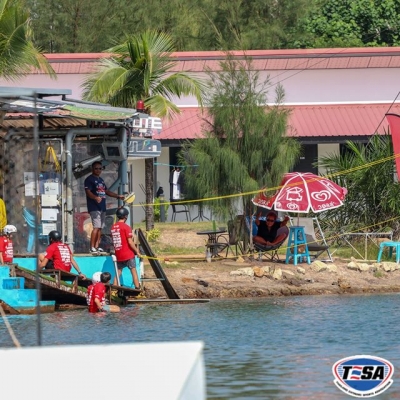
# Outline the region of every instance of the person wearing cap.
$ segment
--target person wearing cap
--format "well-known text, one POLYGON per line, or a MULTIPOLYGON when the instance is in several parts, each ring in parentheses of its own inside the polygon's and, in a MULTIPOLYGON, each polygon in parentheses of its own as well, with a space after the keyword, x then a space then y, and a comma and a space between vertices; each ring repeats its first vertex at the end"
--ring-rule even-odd
MULTIPOLYGON (((130 269, 134 285, 136 289, 140 289, 140 284, 136 269, 135 256, 141 257, 140 252, 133 240, 133 233, 131 227, 126 223, 129 213, 128 209, 122 207, 116 210, 116 216, 118 221, 111 226, 111 235, 115 252, 115 256, 117 261, 117 267, 119 276, 121 276, 123 268, 126 267, 130 269)), ((114 284, 117 284, 117 276, 114 279, 114 284)))
POLYGON ((46 252, 39 255, 39 269, 56 269, 65 271, 70 272, 73 266, 78 273, 79 276, 85 278, 85 275, 81 271, 79 267, 74 259, 71 251, 68 245, 64 244, 61 239, 61 232, 54 230, 48 234, 50 245, 47 247, 46 252))
POLYGON ((105 311, 105 307, 106 303, 105 299, 106 293, 106 288, 105 284, 109 282, 111 278, 111 274, 108 272, 100 273, 102 272, 97 272, 93 274, 92 280, 92 284, 88 288, 86 298, 88 306, 88 311, 91 313, 95 313, 105 311))
POLYGON ((13 247, 12 234, 17 232, 17 228, 13 225, 6 225, 3 229, 3 234, 0 238, 0 265, 8 264, 13 262, 13 247))
POLYGON ((277 221, 277 214, 273 211, 269 211, 266 216, 266 220, 260 220, 261 214, 260 212, 257 216, 255 222, 258 227, 257 235, 253 236, 253 243, 260 244, 264 246, 272 246, 281 242, 285 240, 288 235, 288 230, 286 226, 288 221, 289 221, 289 217, 287 215, 281 222, 277 221))
POLYGON ((84 184, 87 202, 87 209, 90 215, 93 227, 90 238, 90 253, 96 255, 105 251, 99 247, 102 231, 105 225, 106 209, 106 196, 108 196, 119 199, 124 199, 124 195, 120 195, 109 190, 100 175, 103 169, 101 162, 97 161, 92 164, 92 173, 85 179, 84 184))

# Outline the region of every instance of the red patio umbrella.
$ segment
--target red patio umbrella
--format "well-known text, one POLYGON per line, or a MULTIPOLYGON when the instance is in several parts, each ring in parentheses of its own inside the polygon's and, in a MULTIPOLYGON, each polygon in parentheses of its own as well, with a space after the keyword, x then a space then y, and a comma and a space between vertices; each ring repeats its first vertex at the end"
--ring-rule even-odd
POLYGON ((310 173, 302 173, 294 172, 285 174, 279 188, 275 194, 269 196, 263 193, 258 194, 251 200, 255 205, 261 207, 268 209, 274 208, 275 211, 307 213, 311 210, 316 213, 339 207, 343 205, 343 201, 348 190, 338 185, 327 178, 310 173))

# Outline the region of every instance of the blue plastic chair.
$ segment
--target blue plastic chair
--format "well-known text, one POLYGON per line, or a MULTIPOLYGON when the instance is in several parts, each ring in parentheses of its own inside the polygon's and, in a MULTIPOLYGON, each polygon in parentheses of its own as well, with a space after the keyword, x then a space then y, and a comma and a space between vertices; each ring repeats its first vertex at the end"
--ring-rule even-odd
POLYGON ((380 245, 380 249, 378 253, 377 262, 381 262, 383 251, 385 247, 389 247, 389 256, 391 259, 393 252, 393 248, 395 248, 396 252, 396 263, 399 263, 400 261, 400 242, 388 241, 386 242, 382 242, 380 245))
MULTIPOLYGON (((35 216, 25 207, 23 207, 23 216, 27 224, 29 229, 28 233, 27 252, 28 253, 32 253, 34 247, 35 239, 35 216)), ((42 227, 43 226, 39 225, 39 239, 44 239, 48 241, 47 235, 43 235, 42 231, 42 227)))

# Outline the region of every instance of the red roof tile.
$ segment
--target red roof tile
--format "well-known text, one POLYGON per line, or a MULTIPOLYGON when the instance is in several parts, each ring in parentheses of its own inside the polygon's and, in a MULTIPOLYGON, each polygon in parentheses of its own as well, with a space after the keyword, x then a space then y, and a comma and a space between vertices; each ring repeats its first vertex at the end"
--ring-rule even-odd
MULTIPOLYGON (((392 105, 388 103, 386 104, 350 104, 304 105, 290 106, 291 112, 288 125, 288 135, 298 137, 323 137, 368 136, 373 134, 377 129, 380 134, 388 129, 388 124, 385 118, 385 113, 390 112, 400 114, 400 103, 392 105)), ((177 116, 171 122, 163 121, 163 128, 162 133, 157 137, 161 140, 171 140, 194 139, 202 136, 202 128, 205 124, 206 112, 202 113, 199 108, 181 108, 181 114, 177 116)))
MULTIPOLYGON (((235 57, 242 58, 247 55, 253 59, 254 68, 260 70, 312 69, 372 68, 396 68, 400 66, 400 47, 392 47, 388 48, 353 48, 345 49, 341 48, 325 49, 300 49, 241 51, 230 52, 235 57)), ((69 74, 88 73, 93 71, 98 60, 110 54, 104 53, 72 53, 70 54, 46 54, 47 58, 57 73, 62 74, 69 74)), ((226 53, 219 51, 203 51, 199 52, 176 52, 171 55, 178 62, 173 71, 186 71, 201 72, 208 68, 215 71, 220 69, 219 63, 226 58, 226 53)))

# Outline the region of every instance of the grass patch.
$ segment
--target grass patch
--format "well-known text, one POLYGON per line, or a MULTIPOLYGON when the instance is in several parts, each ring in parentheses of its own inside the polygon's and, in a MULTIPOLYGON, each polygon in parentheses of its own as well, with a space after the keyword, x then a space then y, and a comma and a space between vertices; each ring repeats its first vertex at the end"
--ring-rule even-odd
POLYGON ((184 247, 186 248, 156 243, 151 243, 152 250, 156 253, 170 255, 182 255, 203 254, 204 252, 204 247, 202 246, 201 248, 197 247, 184 247))
MULTIPOLYGON (((163 223, 159 222, 155 222, 154 228, 160 230, 161 234, 165 231, 169 231, 172 230, 184 232, 185 231, 195 232, 205 230, 209 230, 213 229, 213 225, 212 221, 189 222, 183 221, 185 222, 167 222, 163 223)), ((145 231, 145 224, 146 223, 143 222, 135 224, 134 228, 139 228, 145 231)), ((227 224, 223 222, 216 222, 216 227, 222 226, 226 228, 227 224)))
POLYGON ((383 271, 382 270, 378 270, 374 272, 373 276, 376 278, 383 278, 385 275, 383 271))

